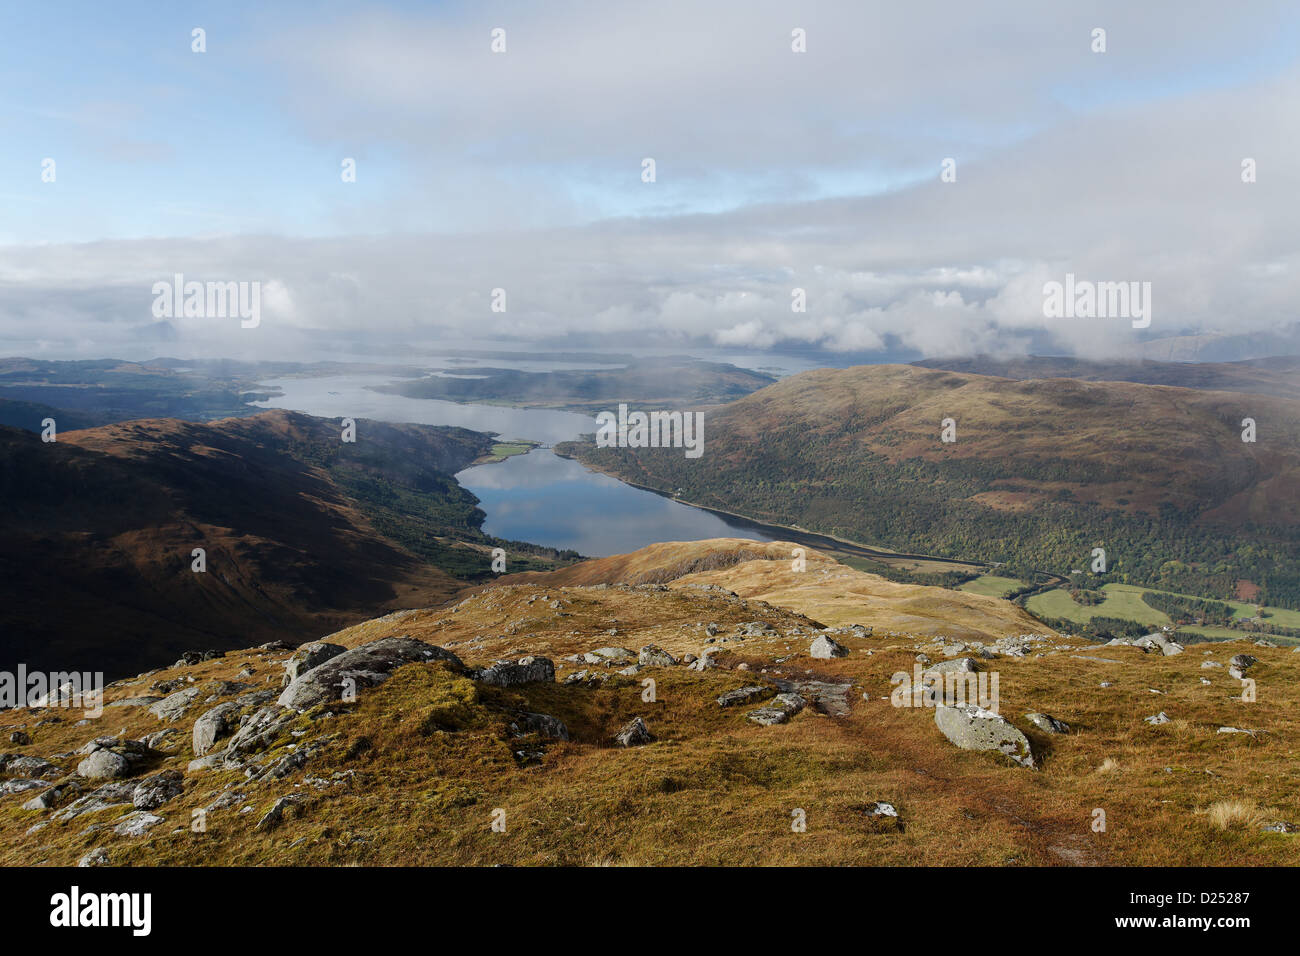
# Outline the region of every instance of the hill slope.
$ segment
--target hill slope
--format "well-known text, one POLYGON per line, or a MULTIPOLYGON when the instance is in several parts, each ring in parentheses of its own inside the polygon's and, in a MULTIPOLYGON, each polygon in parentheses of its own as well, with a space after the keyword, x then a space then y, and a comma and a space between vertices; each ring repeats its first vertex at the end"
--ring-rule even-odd
MULTIPOLYGON (((354 656, 331 658, 299 675, 292 708, 278 704, 287 648, 255 648, 118 682, 108 693, 110 705, 84 725, 57 708, 0 712, 0 734, 25 733, 0 756, 0 864, 217 865, 687 865, 1250 865, 1295 863, 1295 836, 1263 825, 1299 821, 1300 766, 1290 742, 1300 655, 1241 642, 1168 656, 1045 634, 952 643, 909 633, 824 632, 803 612, 732 594, 756 585, 753 564, 782 565, 785 556, 743 560, 736 542, 699 542, 626 558, 619 575, 694 565, 717 587, 691 587, 689 575, 666 585, 497 584, 448 607, 392 613, 324 638, 354 656), (935 662, 969 657, 999 683, 998 712, 1030 740, 1036 768, 1016 765, 999 753, 958 749, 940 732, 933 706, 890 706, 895 674, 918 667, 918 653, 935 662), (1250 651, 1261 693, 1249 704, 1227 670, 1231 654, 1250 651), (777 725, 751 721, 780 692, 797 693, 806 706, 777 725), (625 749, 612 737, 638 717, 654 739, 625 749), (326 693, 346 671, 361 677, 355 701, 335 700, 326 693), (1044 734, 1025 715, 1047 713, 1071 725, 1067 734, 1044 734), (830 635, 848 652, 836 658, 813 657, 813 644, 830 635), (717 698, 744 688, 743 703, 721 707, 717 698), (1106 811, 1106 830, 1094 830, 1097 807, 1106 811), (296 696, 315 686, 322 699, 296 696), (1142 720, 1165 711, 1167 724, 1142 720), (92 778, 104 766, 120 776, 92 778), (551 658, 554 674, 531 655, 551 658)), ((812 553, 799 602, 833 611, 840 584, 813 572, 824 563, 812 553)), ((609 574, 618 560, 565 572, 574 579, 609 574)))
POLYGON ((803 372, 707 414, 703 457, 687 460, 679 449, 600 448, 575 441, 556 449, 596 468, 702 505, 890 548, 1010 565, 1011 571, 1047 570, 1060 573, 1088 567, 1094 546, 1107 549, 1109 579, 1229 598, 1241 578, 1261 585, 1271 603, 1300 607, 1300 564, 1295 530, 1300 520, 1300 402, 1271 396, 1068 379, 1020 381, 901 365, 803 372), (1257 422, 1257 443, 1243 443, 1241 421, 1248 416, 1257 422), (941 442, 941 421, 956 422, 956 442, 941 442))
POLYGON ((0 493, 6 502, 5 533, 0 538, 0 592, 8 623, 0 669, 22 661, 30 668, 101 670, 114 676, 177 657, 184 650, 237 647, 278 636, 301 640, 388 607, 436 604, 464 585, 451 573, 486 572, 488 540, 478 531, 477 501, 449 476, 491 449, 491 437, 464 429, 357 422, 358 442, 343 444, 338 423, 277 411, 201 424, 166 419, 136 421, 62 434, 48 445, 29 432, 0 428, 0 493), (206 550, 206 572, 191 570, 194 548, 206 550))

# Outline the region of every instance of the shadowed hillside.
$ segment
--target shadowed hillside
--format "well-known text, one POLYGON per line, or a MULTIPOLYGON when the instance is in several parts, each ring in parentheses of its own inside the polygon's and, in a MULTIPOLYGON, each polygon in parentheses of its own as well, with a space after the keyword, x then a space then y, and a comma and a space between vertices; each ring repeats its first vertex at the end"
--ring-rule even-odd
POLYGON ((0 428, 0 491, 6 503, 4 535, 0 537, 0 595, 7 609, 4 667, 101 670, 116 675, 175 658, 184 650, 237 647, 273 638, 302 640, 385 608, 438 603, 471 579, 488 571, 490 540, 480 533, 477 500, 449 476, 491 450, 491 437, 463 429, 357 421, 357 442, 342 443, 339 424, 281 410, 203 424, 169 420, 144 420, 61 434, 49 445, 30 432, 0 428), (206 572, 191 570, 194 548, 206 550, 206 572))

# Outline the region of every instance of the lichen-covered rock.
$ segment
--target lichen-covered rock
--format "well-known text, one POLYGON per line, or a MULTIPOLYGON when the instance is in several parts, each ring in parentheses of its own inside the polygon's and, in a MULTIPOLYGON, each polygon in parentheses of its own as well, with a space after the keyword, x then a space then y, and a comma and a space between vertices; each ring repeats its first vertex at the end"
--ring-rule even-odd
POLYGON ((141 780, 132 793, 132 804, 138 810, 153 810, 183 793, 183 774, 175 770, 166 770, 141 780))
POLYGON ((764 726, 770 726, 784 723, 804 709, 806 702, 804 698, 797 694, 791 693, 783 693, 778 695, 766 706, 751 712, 748 716, 749 720, 764 726))
POLYGON ((282 686, 286 687, 301 675, 335 657, 346 652, 346 648, 340 645, 319 641, 305 644, 299 647, 283 665, 285 671, 282 686))
POLYGON ((478 673, 477 678, 481 682, 502 687, 510 687, 539 682, 552 683, 555 678, 554 663, 549 658, 538 656, 527 656, 514 661, 498 661, 478 673))
POLYGON ((742 706, 765 698, 774 694, 774 688, 766 686, 746 686, 726 692, 717 698, 718 705, 722 707, 742 706))
POLYGON ((127 776, 130 771, 130 765, 125 757, 111 750, 99 749, 83 759, 77 766, 77 773, 81 776, 88 779, 117 779, 127 776))
POLYGON ((196 720, 192 733, 192 741, 193 751, 196 757, 206 754, 213 748, 218 740, 229 735, 235 718, 241 709, 237 703, 227 702, 213 707, 196 720))
POLYGON ((170 694, 161 700, 149 706, 150 713, 162 720, 174 721, 180 718, 188 707, 198 698, 200 691, 198 687, 188 687, 170 694))
POLYGON ((677 660, 669 653, 656 645, 651 644, 641 648, 638 657, 638 662, 641 666, 664 667, 677 665, 677 660))
POLYGON ((1000 752, 1022 767, 1035 767, 1035 759, 1028 739, 1022 732, 1001 716, 973 705, 965 704, 954 706, 941 705, 936 708, 935 717, 936 725, 949 741, 962 749, 1000 752))
POLYGON ((386 681, 398 667, 411 663, 442 661, 452 665, 459 671, 464 666, 455 654, 442 648, 407 637, 394 637, 378 640, 349 650, 300 675, 285 688, 277 700, 280 706, 302 711, 326 701, 342 699, 348 691, 374 687, 386 681))

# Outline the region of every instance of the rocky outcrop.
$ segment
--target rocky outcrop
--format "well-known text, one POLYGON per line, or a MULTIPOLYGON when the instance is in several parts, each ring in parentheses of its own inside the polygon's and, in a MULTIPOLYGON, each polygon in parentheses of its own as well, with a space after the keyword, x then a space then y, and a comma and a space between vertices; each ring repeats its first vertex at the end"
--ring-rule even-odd
POLYGON ((455 654, 442 648, 406 637, 396 637, 383 639, 351 649, 300 675, 285 688, 278 699, 279 706, 301 711, 327 701, 340 700, 350 692, 377 686, 387 680, 397 668, 405 664, 440 661, 450 664, 458 670, 463 670, 463 664, 455 654))
POLYGON ((849 649, 823 633, 812 642, 809 649, 810 656, 817 659, 828 659, 844 657, 850 653, 849 649))
POLYGON ((804 698, 795 693, 783 693, 778 695, 766 706, 753 711, 748 714, 748 719, 753 722, 765 726, 769 726, 785 723, 805 708, 806 702, 804 698))
POLYGON ((614 735, 613 740, 616 746, 623 747, 630 747, 643 745, 656 740, 641 717, 636 717, 614 735))
POLYGON ((318 641, 301 645, 288 660, 283 663, 285 673, 282 686, 286 687, 301 675, 335 657, 346 652, 346 648, 340 645, 318 641))
POLYGON ((479 681, 495 686, 510 687, 539 682, 553 682, 555 678, 555 670, 553 662, 549 658, 538 656, 527 656, 514 661, 503 660, 495 662, 490 666, 480 671, 476 676, 479 681))

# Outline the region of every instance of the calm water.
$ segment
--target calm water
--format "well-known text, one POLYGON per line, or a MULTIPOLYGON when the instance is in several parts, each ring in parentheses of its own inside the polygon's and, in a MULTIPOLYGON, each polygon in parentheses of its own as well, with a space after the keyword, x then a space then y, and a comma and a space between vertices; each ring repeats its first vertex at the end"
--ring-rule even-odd
MULTIPOLYGON (((774 540, 763 532, 630 486, 555 455, 548 446, 501 462, 469 468, 455 475, 459 482, 478 497, 487 516, 483 531, 494 536, 580 552, 593 557, 629 552, 656 542, 725 537, 774 540)), ((282 389, 284 395, 256 405, 289 409, 323 417, 371 418, 384 421, 459 426, 498 434, 504 438, 524 438, 551 444, 596 431, 595 419, 569 412, 524 409, 407 398, 370 391, 364 386, 392 381, 390 376, 346 376, 268 381, 262 386, 282 389)))

